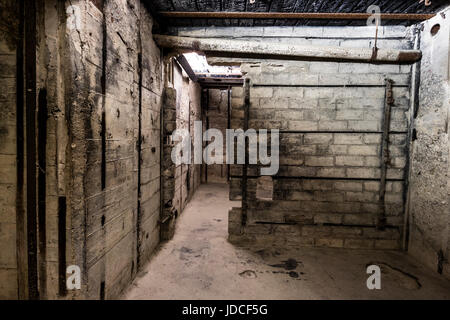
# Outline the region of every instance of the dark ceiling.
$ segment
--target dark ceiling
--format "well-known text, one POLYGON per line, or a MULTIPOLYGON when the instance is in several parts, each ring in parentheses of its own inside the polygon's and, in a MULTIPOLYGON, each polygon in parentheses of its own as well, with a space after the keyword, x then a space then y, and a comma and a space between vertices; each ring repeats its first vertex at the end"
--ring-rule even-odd
MULTIPOLYGON (((445 6, 450 4, 450 0, 431 0, 431 6, 425 6, 425 0, 420 3, 418 0, 296 0, 176 0, 147 0, 148 7, 159 23, 165 26, 283 26, 306 25, 366 25, 366 20, 334 20, 304 19, 300 20, 284 19, 212 19, 176 18, 158 17, 158 12, 170 11, 193 12, 284 12, 288 13, 301 12, 336 13, 366 13, 367 8, 371 5, 378 5, 383 13, 435 13, 445 6)), ((416 22, 411 20, 383 20, 381 24, 412 24, 416 22)))

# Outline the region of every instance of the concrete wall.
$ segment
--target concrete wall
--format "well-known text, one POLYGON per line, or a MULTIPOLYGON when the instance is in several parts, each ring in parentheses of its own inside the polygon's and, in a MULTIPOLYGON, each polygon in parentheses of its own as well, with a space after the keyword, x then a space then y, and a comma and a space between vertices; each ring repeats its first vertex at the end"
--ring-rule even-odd
POLYGON ((65 117, 63 80, 64 74, 61 57, 64 53, 60 46, 62 42, 62 27, 57 23, 61 18, 64 7, 63 3, 57 5, 56 1, 38 1, 37 6, 37 63, 36 67, 38 76, 37 83, 38 104, 38 113, 46 113, 40 118, 46 120, 45 124, 40 120, 37 124, 39 135, 38 144, 44 155, 45 164, 40 163, 40 171, 43 184, 38 186, 38 192, 43 192, 42 202, 37 205, 45 212, 45 225, 39 229, 44 233, 43 242, 39 248, 39 262, 40 286, 39 291, 41 299, 58 297, 60 276, 59 268, 60 264, 59 247, 59 200, 64 199, 66 192, 66 187, 64 179, 64 169, 66 165, 66 148, 68 139, 67 124, 65 117))
MULTIPOLYGON (((44 211, 44 220, 39 219, 38 250, 39 291, 41 299, 70 298, 116 298, 131 281, 150 256, 159 242, 160 192, 160 117, 162 102, 164 76, 160 51, 152 40, 152 19, 139 0, 115 0, 107 1, 55 1, 36 1, 37 31, 37 120, 36 125, 39 160, 38 208, 44 211), (82 291, 63 292, 59 286, 65 287, 66 269, 70 264, 80 266, 82 274, 82 291)), ((26 285, 22 291, 18 287, 26 283, 26 273, 18 276, 17 267, 26 270, 26 264, 15 261, 23 255, 15 244, 23 242, 16 233, 16 204, 22 203, 16 199, 16 150, 15 63, 14 32, 0 30, 1 78, 4 87, 0 99, 3 111, 0 121, 2 138, 0 143, 1 171, 0 185, 6 197, 1 199, 0 237, 3 245, 0 258, 0 298, 26 297, 26 285)), ((11 12, 10 8, 3 10, 4 5, 12 6, 14 2, 2 0, 2 15, 11 12)), ((18 20, 16 16, 9 24, 16 28, 18 20)))
MULTIPOLYGON (((38 34, 37 75, 38 115, 45 103, 46 129, 40 131, 39 147, 45 146, 45 167, 38 170, 43 173, 45 212, 44 226, 39 226, 39 290, 42 298, 116 298, 150 257, 160 240, 173 233, 176 217, 170 217, 169 224, 160 226, 160 220, 169 212, 181 213, 200 183, 200 165, 172 166, 170 158, 171 145, 167 139, 175 128, 189 128, 192 136, 194 120, 201 120, 201 87, 188 79, 177 64, 171 63, 170 81, 160 51, 152 40, 152 19, 139 0, 92 1, 88 0, 54 1, 37 1, 38 34), (82 271, 82 290, 66 293, 59 290, 59 284, 65 282, 65 268, 76 264, 82 271)), ((251 81, 249 128, 276 128, 281 130, 281 168, 273 183, 272 200, 257 199, 258 167, 249 167, 247 223, 243 228, 241 208, 230 210, 230 240, 258 242, 266 244, 395 249, 400 248, 404 225, 405 197, 409 140, 411 66, 215 58, 211 62, 231 61, 241 64, 242 70, 251 81), (380 206, 378 195, 380 172, 380 131, 386 76, 395 81, 390 144, 390 158, 386 199, 387 227, 385 231, 376 230, 375 225, 380 206)), ((409 205, 410 253, 445 275, 449 275, 449 144, 449 24, 441 15, 424 24, 420 42, 424 55, 421 65, 418 113, 414 123, 417 137, 412 146, 409 205), (430 29, 438 22, 442 27, 435 37, 430 35, 430 29)), ((15 10, 16 1, 0 0, 2 19, 8 22, 0 28, 0 107, 0 192, 4 195, 0 200, 0 299, 26 296, 23 256, 20 246, 24 244, 23 190, 17 190, 17 152, 16 67, 17 17, 7 15, 15 10)), ((373 46, 373 30, 366 28, 298 27, 232 28, 193 28, 171 29, 172 33, 185 36, 217 37, 290 43, 366 47, 373 46)), ((414 38, 410 28, 382 26, 378 46, 384 48, 412 48, 414 38)), ((232 128, 243 128, 243 89, 234 87, 232 95, 232 128)), ((233 166, 229 197, 233 200, 241 199, 241 167, 233 166)), ((209 127, 222 127, 223 121, 212 121, 209 127)), ((223 106, 223 92, 217 104, 223 106)))
POLYGON ((15 1, 2 0, 0 3, 0 15, 3 22, 0 28, 0 85, 1 89, 0 100, 0 195, 0 299, 18 299, 18 287, 17 274, 18 272, 16 239, 17 235, 16 230, 17 226, 16 207, 17 173, 16 158, 17 158, 16 135, 17 124, 16 118, 16 38, 18 30, 15 1))
POLYGON ((423 53, 423 57, 420 66, 420 85, 418 94, 418 111, 414 123, 417 139, 412 142, 411 167, 410 212, 410 237, 409 252, 414 256, 438 272, 450 278, 450 269, 448 260, 450 255, 450 227, 450 179, 449 151, 450 145, 449 136, 450 96, 449 77, 450 25, 449 21, 450 9, 443 10, 443 16, 439 14, 434 18, 420 25, 420 46, 423 53), (432 28, 438 24, 440 25, 440 29, 436 35, 431 34, 432 28))
POLYGON ((173 142, 172 135, 175 130, 187 130, 191 138, 191 147, 195 139, 194 130, 194 121, 201 121, 201 88, 199 84, 192 81, 183 70, 173 57, 168 64, 170 75, 166 85, 166 93, 164 101, 164 133, 163 170, 164 174, 163 179, 163 211, 161 233, 162 239, 167 240, 172 238, 175 231, 176 219, 182 212, 200 184, 201 176, 201 165, 193 163, 194 154, 191 149, 191 164, 174 164, 172 160, 172 153, 173 149, 178 142, 173 142))
POLYGON ((78 6, 82 25, 77 24, 77 8, 74 21, 69 15, 66 32, 67 74, 65 86, 69 136, 68 153, 70 164, 68 179, 68 209, 71 246, 68 261, 83 267, 84 293, 87 298, 115 298, 128 285, 159 242, 160 182, 160 112, 162 103, 163 77, 160 52, 152 40, 152 20, 140 1, 113 0, 104 2, 104 8, 97 8, 92 1, 71 1, 66 5, 78 6), (102 134, 105 140, 102 147, 102 134))
MULTIPOLYGON (((209 58, 210 63, 220 63, 233 62, 241 64, 241 69, 251 81, 250 94, 249 128, 260 129, 280 129, 280 170, 273 180, 273 200, 256 200, 256 189, 259 170, 254 166, 248 166, 248 214, 246 226, 241 228, 241 212, 238 208, 231 210, 229 227, 230 239, 234 241, 247 241, 283 245, 300 245, 363 248, 400 249, 403 224, 407 145, 411 66, 405 65, 382 65, 328 62, 288 61, 243 59, 209 58), (386 200, 387 227, 383 232, 375 228, 381 205, 379 200, 381 136, 385 91, 385 77, 395 81, 393 92, 395 103, 392 111, 390 133, 390 163, 387 174, 388 178, 386 200)), ((226 38, 237 38, 246 40, 304 44, 359 47, 369 47, 373 45, 374 30, 366 27, 259 27, 250 29, 237 27, 233 28, 185 28, 171 30, 175 34, 186 36, 226 38)), ((412 47, 412 37, 409 29, 402 27, 384 27, 380 29, 378 47, 408 49, 412 47)), ((243 89, 234 88, 232 103, 232 128, 243 128, 243 89)), ((231 200, 241 199, 241 167, 232 165, 230 195, 231 200)))
MULTIPOLYGON (((174 64, 174 81, 173 85, 177 93, 177 98, 176 129, 187 129, 190 133, 192 143, 194 140, 194 130, 193 126, 195 121, 201 120, 201 89, 198 83, 193 82, 187 75, 178 64, 174 64)), ((181 213, 194 193, 200 182, 200 165, 193 165, 181 164, 175 168, 175 191, 174 204, 180 214, 181 213)), ((169 157, 165 156, 166 161, 169 157)))

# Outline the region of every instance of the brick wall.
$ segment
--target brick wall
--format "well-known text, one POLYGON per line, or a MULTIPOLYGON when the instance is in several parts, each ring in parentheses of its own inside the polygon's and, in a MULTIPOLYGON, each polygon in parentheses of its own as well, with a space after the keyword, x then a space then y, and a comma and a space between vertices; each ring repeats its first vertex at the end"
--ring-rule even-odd
MULTIPOLYGON (((217 129, 221 131, 224 138, 226 137, 226 131, 228 124, 228 90, 212 89, 208 89, 206 93, 209 95, 206 117, 208 118, 209 128, 217 129)), ((227 176, 228 166, 225 164, 212 164, 207 167, 208 182, 218 182, 223 183, 227 181, 227 176)), ((223 159, 226 160, 226 145, 224 140, 223 144, 224 148, 223 153, 223 159)))
MULTIPOLYGON (((273 200, 257 199, 256 195, 259 167, 248 165, 247 200, 247 224, 242 228, 240 207, 230 211, 229 234, 232 241, 247 241, 287 245, 301 245, 361 248, 400 249, 403 224, 407 145, 411 66, 403 65, 381 65, 327 62, 288 61, 244 59, 209 58, 210 63, 220 63, 233 61, 240 64, 242 71, 250 81, 249 129, 280 129, 280 171, 273 178, 273 200), (395 81, 393 92, 395 103, 392 110, 390 132, 390 163, 387 170, 386 201, 387 228, 383 231, 376 229, 377 218, 381 209, 379 198, 381 139, 385 91, 385 77, 395 81)), ((363 27, 270 27, 249 29, 236 27, 232 28, 185 28, 171 30, 175 35, 203 37, 221 37, 303 44, 367 47, 372 47, 373 30, 363 27)), ((403 27, 382 27, 379 47, 390 48, 411 48, 410 30, 403 27)), ((232 103, 232 128, 243 128, 244 110, 243 88, 234 88, 232 103)), ((241 199, 242 166, 231 166, 230 200, 241 199)))

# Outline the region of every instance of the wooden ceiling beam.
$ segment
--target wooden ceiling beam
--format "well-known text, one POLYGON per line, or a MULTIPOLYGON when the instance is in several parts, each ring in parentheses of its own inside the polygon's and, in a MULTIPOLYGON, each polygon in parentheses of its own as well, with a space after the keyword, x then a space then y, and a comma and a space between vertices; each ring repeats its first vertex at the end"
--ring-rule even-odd
POLYGON ((182 54, 177 57, 176 58, 177 61, 182 67, 188 75, 191 80, 195 82, 199 79, 191 67, 185 56, 182 54))
POLYGON ((223 56, 225 55, 233 57, 262 57, 278 59, 287 59, 294 60, 298 59, 309 60, 316 60, 351 61, 377 63, 414 63, 421 59, 421 51, 415 50, 379 49, 375 52, 369 48, 326 47, 322 46, 310 46, 283 44, 268 42, 245 41, 230 39, 216 39, 183 37, 162 35, 155 34, 154 38, 159 47, 173 49, 184 51, 191 51, 202 52, 209 56, 223 56))
MULTIPOLYGON (((174 19, 298 19, 317 19, 340 20, 366 20, 373 14, 365 13, 325 13, 307 12, 303 13, 271 12, 196 12, 162 11, 157 14, 162 17, 174 19)), ((433 18, 437 14, 424 14, 402 13, 381 13, 381 19, 392 20, 408 20, 421 21, 433 18)))

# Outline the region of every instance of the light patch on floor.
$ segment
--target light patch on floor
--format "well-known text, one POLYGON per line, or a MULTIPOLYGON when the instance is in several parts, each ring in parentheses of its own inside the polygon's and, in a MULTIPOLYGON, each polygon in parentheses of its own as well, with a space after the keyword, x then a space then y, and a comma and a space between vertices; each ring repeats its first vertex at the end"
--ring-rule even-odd
POLYGON ((386 251, 372 251, 325 248, 284 248, 238 247, 227 242, 227 217, 229 208, 241 205, 228 200, 228 186, 224 184, 210 184, 201 186, 179 219, 174 238, 170 241, 163 244, 124 295, 123 299, 450 299, 450 282, 432 271, 424 267, 402 252, 386 251), (381 270, 381 290, 368 290, 366 284, 367 277, 366 267, 372 264, 379 265, 381 270))

